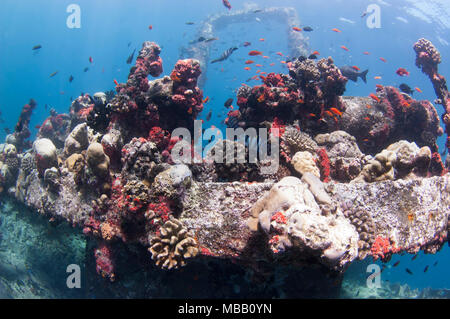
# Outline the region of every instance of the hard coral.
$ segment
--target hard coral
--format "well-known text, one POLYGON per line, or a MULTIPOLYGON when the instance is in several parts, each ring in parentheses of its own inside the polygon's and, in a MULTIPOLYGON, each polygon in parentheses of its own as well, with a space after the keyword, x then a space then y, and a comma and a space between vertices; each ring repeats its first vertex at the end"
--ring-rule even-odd
POLYGON ((149 250, 156 265, 161 268, 169 270, 178 268, 186 265, 186 259, 194 257, 198 254, 199 251, 196 240, 194 239, 193 234, 189 233, 186 228, 184 228, 182 223, 175 218, 171 217, 160 229, 160 236, 151 238, 150 241, 151 246, 149 250))
POLYGON ((450 94, 448 90, 445 77, 444 77, 438 73, 438 66, 441 62, 441 56, 439 52, 430 41, 422 38, 417 41, 414 45, 414 49, 416 53, 416 66, 419 68, 428 76, 432 83, 438 98, 438 103, 444 107, 444 113, 442 117, 446 129, 447 137, 446 146, 450 154, 450 94))

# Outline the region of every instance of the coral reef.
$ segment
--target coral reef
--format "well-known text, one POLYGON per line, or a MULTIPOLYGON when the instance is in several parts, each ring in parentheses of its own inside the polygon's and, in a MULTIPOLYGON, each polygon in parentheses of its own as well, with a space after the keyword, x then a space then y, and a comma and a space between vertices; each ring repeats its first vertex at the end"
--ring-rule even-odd
POLYGON ((336 113, 340 114, 345 109, 340 96, 344 93, 347 80, 336 66, 331 58, 316 61, 302 57, 288 63, 289 75, 271 73, 266 76, 260 76, 264 84, 252 88, 244 86, 237 91, 239 111, 233 111, 228 114, 228 123, 237 123, 242 127, 252 127, 260 125, 264 122, 276 122, 278 126, 293 124, 296 120, 301 128, 307 132, 312 130, 319 131, 334 128, 337 123, 336 113))
POLYGON ((13 133, 8 135, 6 138, 6 142, 14 145, 19 151, 23 151, 27 148, 31 147, 31 143, 27 139, 32 135, 29 129, 29 125, 32 114, 37 104, 35 100, 30 99, 29 103, 24 105, 13 133))
POLYGON ((123 257, 135 254, 138 267, 144 267, 149 274, 157 268, 174 269, 184 266, 193 267, 228 259, 253 275, 256 281, 264 282, 284 268, 296 274, 301 281, 318 280, 323 292, 336 290, 346 269, 354 260, 372 257, 387 260, 395 253, 424 251, 434 253, 447 241, 450 206, 449 175, 437 149, 436 139, 442 132, 436 110, 428 101, 416 101, 392 87, 378 87, 377 94, 370 98, 342 97, 347 80, 330 58, 316 61, 302 57, 287 63, 289 74, 261 75, 262 84, 254 87, 242 86, 237 93, 239 109, 228 110, 227 126, 235 128, 267 128, 267 145, 237 139, 221 140, 202 159, 193 145, 172 131, 183 126, 193 133, 194 121, 203 109, 203 94, 197 85, 201 74, 200 63, 192 58, 178 61, 169 76, 149 81, 148 75, 156 77, 163 73, 159 45, 145 41, 126 83, 116 85, 116 94, 98 92, 93 95, 83 94, 71 103, 69 114, 58 114, 53 110, 40 128, 32 150, 25 151, 27 127, 33 106, 27 107, 20 118, 18 128, 0 148, 0 185, 7 193, 53 221, 65 221, 82 229, 89 242, 93 268, 108 281, 128 280, 121 275, 125 261, 123 257), (263 170, 270 163, 263 158, 256 162, 239 161, 240 156, 247 159, 252 150, 280 142, 279 171, 266 174, 263 170), (236 161, 216 161, 224 148, 232 150, 229 155, 236 161), (179 163, 175 152, 190 160, 201 160, 190 163, 179 163))
POLYGON ((428 171, 430 175, 440 175, 445 171, 442 164, 440 171, 438 168, 437 174, 434 174, 430 169, 432 158, 431 150, 427 147, 420 148, 414 143, 410 143, 406 141, 400 141, 391 145, 376 156, 366 164, 358 177, 353 181, 361 181, 370 182, 388 180, 392 180, 400 178, 414 178, 414 176, 426 176, 428 171))
POLYGON ((340 130, 345 131, 356 138, 359 147, 365 154, 376 154, 391 144, 399 140, 405 140, 416 143, 419 147, 426 146, 430 147, 433 152, 437 150, 436 139, 444 133, 440 126, 439 117, 435 108, 429 101, 417 101, 393 87, 385 86, 387 87, 379 86, 377 90, 376 101, 372 98, 351 98, 347 97, 343 98, 346 109, 340 120, 340 130))

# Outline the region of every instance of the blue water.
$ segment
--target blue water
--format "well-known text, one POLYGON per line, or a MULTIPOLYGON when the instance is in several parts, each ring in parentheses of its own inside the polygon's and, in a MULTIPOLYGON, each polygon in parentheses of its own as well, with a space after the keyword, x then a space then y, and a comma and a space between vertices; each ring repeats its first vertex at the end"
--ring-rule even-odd
MULTIPOLYGON (((125 83, 130 66, 125 61, 135 47, 139 50, 144 40, 156 41, 162 48, 164 75, 169 75, 180 55, 179 49, 195 39, 198 26, 208 15, 227 11, 220 0, 41 0, 1 0, 0 7, 0 108, 5 123, 0 125, 0 140, 5 138, 4 126, 12 130, 23 106, 32 97, 39 103, 32 120, 31 127, 42 123, 48 115, 45 104, 62 113, 67 111, 72 100, 82 92, 93 94, 98 91, 106 91, 114 88, 113 79, 125 83), (66 26, 67 6, 73 2, 81 7, 81 29, 70 29, 66 26), (43 46, 38 52, 30 50, 37 43, 43 46), (185 25, 186 21, 194 21, 195 25, 185 25), (56 77, 48 76, 58 70, 56 77), (69 84, 70 74, 75 80, 69 84), (89 67, 89 71, 83 72, 84 67, 89 67)), ((320 57, 332 56, 337 65, 355 65, 363 70, 370 69, 367 84, 349 82, 345 95, 366 96, 375 91, 375 84, 399 86, 403 82, 422 89, 423 93, 414 93, 415 98, 433 101, 436 97, 430 82, 415 66, 415 54, 412 48, 414 42, 423 37, 432 41, 442 53, 441 73, 448 77, 450 54, 449 44, 442 40, 448 32, 450 4, 447 0, 436 1, 388 0, 384 1, 338 0, 230 0, 234 11, 253 5, 256 9, 275 6, 291 6, 297 9, 302 25, 313 26, 314 32, 308 33, 310 51, 320 51, 320 57), (381 8, 382 25, 380 29, 369 29, 361 15, 370 3, 378 3, 381 8), (426 3, 437 10, 422 13, 423 17, 410 15, 412 9, 426 3), (394 72, 400 67, 406 68, 411 74, 408 78, 401 78, 394 72), (332 27, 340 29, 342 33, 331 32, 332 27), (342 44, 349 48, 349 52, 341 50, 342 44), (380 61, 380 57, 386 58, 387 63, 380 61), (381 76, 382 80, 375 80, 374 76, 381 76), (434 12, 439 12, 441 16, 433 16, 434 12), (371 55, 363 55, 366 50, 371 55)), ((249 40, 253 48, 263 51, 270 59, 258 61, 266 72, 287 72, 282 60, 275 52, 287 53, 287 38, 282 25, 262 20, 247 24, 236 24, 220 31, 218 40, 212 44, 211 57, 218 56, 225 50, 249 40)), ((213 116, 208 123, 222 128, 221 121, 226 117, 223 103, 227 98, 236 96, 235 90, 255 73, 255 67, 250 71, 244 70, 244 62, 248 57, 246 49, 241 48, 227 60, 209 67, 203 94, 210 97, 202 117, 213 109, 213 116)), ((401 259, 398 267, 387 269, 383 274, 391 281, 407 282, 412 287, 450 288, 447 266, 450 259, 450 251, 446 246, 438 255, 422 255, 412 262, 410 256, 395 256, 390 264, 401 259), (439 264, 423 274, 423 268, 437 260, 439 264), (405 266, 414 271, 414 277, 405 272, 405 266)), ((248 85, 256 85, 257 81, 250 81, 248 85)), ((443 137, 438 141, 443 148, 443 137)))

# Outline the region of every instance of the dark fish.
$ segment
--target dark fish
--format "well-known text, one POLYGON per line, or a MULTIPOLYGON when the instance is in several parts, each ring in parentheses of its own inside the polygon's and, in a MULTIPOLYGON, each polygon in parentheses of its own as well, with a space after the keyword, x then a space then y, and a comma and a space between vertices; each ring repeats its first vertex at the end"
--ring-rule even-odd
POLYGON ((438 262, 437 260, 433 265, 433 266, 437 266, 438 262))
POLYGON ((310 59, 317 59, 317 56, 313 54, 312 54, 307 58, 310 59))
POLYGON ((243 43, 242 46, 247 47, 251 45, 251 43, 247 41, 243 43))
POLYGON ((211 118, 212 114, 212 110, 207 114, 206 119, 208 122, 211 118))
POLYGON ((237 50, 237 48, 235 47, 229 49, 224 52, 223 53, 220 58, 218 58, 210 62, 213 63, 220 62, 226 60, 233 52, 237 50))
POLYGON ((200 37, 196 40, 194 41, 190 41, 189 44, 193 44, 203 42, 207 39, 206 38, 202 36, 200 37))
POLYGON ((74 79, 75 78, 71 75, 69 78, 69 82, 71 83, 74 79))
POLYGON ((34 50, 38 50, 42 48, 42 46, 40 45, 36 45, 31 49, 34 50))
POLYGON ((127 64, 131 64, 131 63, 133 60, 136 49, 134 49, 134 50, 130 56, 128 57, 126 62, 127 64))
POLYGON ((303 27, 303 31, 310 32, 314 31, 312 30, 314 29, 308 26, 305 27, 303 27))
POLYGON ((367 81, 366 77, 369 70, 366 70, 362 72, 359 72, 354 68, 350 66, 344 66, 340 68, 340 69, 343 75, 354 82, 357 82, 358 77, 359 77, 365 82, 363 83, 367 83, 367 81))
POLYGON ((355 296, 357 296, 355 297, 359 296, 360 290, 358 290, 355 296))
POLYGON ((264 11, 260 9, 257 9, 252 12, 257 13, 264 11))
POLYGON ((307 60, 306 56, 301 55, 301 56, 298 57, 298 61, 301 62, 305 61, 306 60, 307 60))
POLYGON ((402 83, 399 87, 402 92, 410 95, 413 95, 414 91, 411 87, 404 83, 402 83))
POLYGON ((132 43, 133 42, 129 42, 128 45, 128 47, 130 47, 132 43))
POLYGON ((394 266, 392 267, 395 267, 399 265, 400 261, 398 261, 392 265, 394 266))
POLYGON ((228 108, 232 105, 233 101, 233 98, 229 98, 229 100, 228 98, 224 104, 225 107, 228 108))
POLYGON ((188 25, 193 25, 196 23, 192 22, 189 21, 184 24, 188 25))
POLYGON ((86 68, 85 67, 83 71, 86 72, 90 69, 87 67, 86 68))
POLYGON ((424 273, 427 272, 427 271, 429 267, 429 265, 427 265, 424 269, 424 273))
POLYGON ((413 256, 411 260, 413 261, 414 260, 418 257, 418 254, 417 254, 413 256))
POLYGON ((413 275, 412 271, 410 269, 406 268, 405 270, 408 274, 413 275))
POLYGON ((58 74, 58 71, 55 72, 51 73, 53 74, 50 74, 49 78, 50 76, 50 78, 53 77, 58 74))

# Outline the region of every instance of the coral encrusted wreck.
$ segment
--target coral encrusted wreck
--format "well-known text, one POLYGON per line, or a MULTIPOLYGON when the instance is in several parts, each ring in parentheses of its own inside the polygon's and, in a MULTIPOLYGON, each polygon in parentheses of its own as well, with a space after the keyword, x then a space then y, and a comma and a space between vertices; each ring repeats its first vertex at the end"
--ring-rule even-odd
MULTIPOLYGON (((435 108, 429 101, 416 101, 392 87, 380 87, 372 97, 343 97, 347 80, 329 57, 318 61, 301 57, 288 63, 289 73, 261 76, 262 84, 254 87, 242 86, 237 93, 239 109, 231 110, 225 122, 232 128, 266 128, 269 144, 280 142, 278 170, 269 174, 262 169, 269 163, 216 163, 212 155, 194 162, 180 163, 173 156, 174 150, 188 158, 198 158, 193 146, 171 133, 176 127, 185 127, 193 134, 194 121, 203 110, 203 91, 196 85, 201 72, 198 60, 188 59, 178 61, 169 76, 148 81, 148 75, 156 77, 162 73, 161 49, 156 43, 144 42, 126 83, 118 84, 114 95, 98 92, 92 97, 86 94, 77 98, 71 105, 69 114, 52 113, 42 126, 34 143, 27 141, 29 116, 36 103, 32 101, 25 106, 15 131, 0 148, 0 182, 4 192, 53 220, 64 220, 80 228, 97 246, 94 250, 97 273, 113 281, 121 281, 119 261, 126 248, 165 270, 174 270, 188 263, 200 263, 213 259, 228 259, 266 278, 284 268, 302 274, 304 291, 320 283, 322 291, 333 291, 347 268, 354 260, 372 257, 387 260, 395 253, 437 252, 448 239, 450 204, 450 176, 439 153, 436 138, 443 134, 435 108), (175 148, 181 140, 185 147, 175 148)), ((422 39, 415 47, 418 54, 418 64, 432 79, 442 103, 447 105, 444 124, 448 115, 448 95, 443 78, 437 74, 437 51, 422 39)), ((233 149, 233 154, 249 155, 250 144, 243 145, 237 141, 225 140, 223 144, 233 149)))

